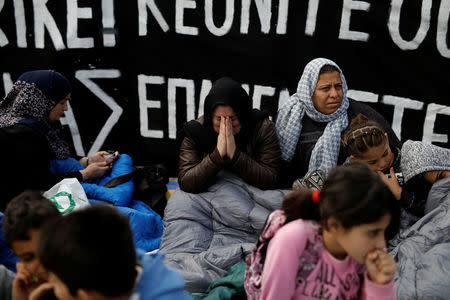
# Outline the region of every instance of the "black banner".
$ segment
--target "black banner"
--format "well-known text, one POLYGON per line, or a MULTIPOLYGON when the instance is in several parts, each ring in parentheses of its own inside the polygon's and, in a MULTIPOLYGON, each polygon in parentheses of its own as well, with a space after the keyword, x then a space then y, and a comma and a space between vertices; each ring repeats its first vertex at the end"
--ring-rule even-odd
POLYGON ((136 163, 165 162, 176 175, 177 153, 177 135, 183 123, 202 114, 203 102, 214 79, 227 75, 241 82, 252 98, 254 107, 268 110, 273 118, 278 108, 295 90, 304 66, 313 58, 324 57, 334 60, 343 70, 350 90, 349 97, 366 102, 382 113, 402 140, 415 139, 450 148, 449 134, 450 106, 449 102, 450 46, 449 28, 450 0, 332 1, 318 0, 96 0, 0 0, 0 54, 1 94, 6 93, 22 72, 38 69, 54 69, 65 75, 73 85, 72 102, 62 122, 70 128, 77 155, 91 154, 100 149, 112 149, 131 154, 136 163))

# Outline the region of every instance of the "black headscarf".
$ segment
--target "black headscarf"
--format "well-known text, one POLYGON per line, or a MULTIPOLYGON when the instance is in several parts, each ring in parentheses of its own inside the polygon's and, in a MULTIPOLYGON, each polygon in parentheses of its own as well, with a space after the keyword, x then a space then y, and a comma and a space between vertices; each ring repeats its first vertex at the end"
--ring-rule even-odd
POLYGON ((187 122, 184 126, 183 131, 184 135, 194 140, 203 152, 209 153, 213 151, 217 144, 218 133, 214 131, 212 120, 212 116, 215 108, 220 105, 229 106, 233 109, 241 125, 241 130, 234 136, 236 143, 240 150, 245 152, 246 145, 252 136, 257 125, 264 119, 268 117, 267 113, 252 108, 252 102, 249 96, 239 83, 228 77, 223 77, 214 82, 210 91, 205 99, 204 108, 204 123, 202 124, 194 120, 187 122))
POLYGON ((24 73, 18 78, 13 87, 3 100, 0 101, 0 128, 11 126, 18 123, 23 123, 32 126, 45 135, 57 159, 64 159, 69 157, 70 152, 69 147, 63 136, 61 123, 50 124, 48 120, 49 114, 58 102, 64 99, 71 91, 71 86, 68 80, 64 76, 57 72, 50 70, 39 70, 24 73))

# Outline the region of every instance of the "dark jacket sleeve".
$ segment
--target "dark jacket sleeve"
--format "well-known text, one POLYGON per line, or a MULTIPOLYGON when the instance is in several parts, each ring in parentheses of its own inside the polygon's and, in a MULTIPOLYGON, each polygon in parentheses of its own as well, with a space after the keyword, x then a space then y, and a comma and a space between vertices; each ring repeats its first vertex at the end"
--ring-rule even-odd
POLYGON ((193 139, 185 137, 182 142, 180 149, 179 160, 179 170, 178 181, 181 189, 186 192, 192 193, 196 193, 204 191, 210 185, 215 181, 216 174, 224 167, 225 163, 218 151, 216 147, 212 153, 206 155, 198 149, 198 147, 193 139))
POLYGON ((30 188, 43 189, 47 189, 63 179, 75 177, 80 181, 82 181, 81 173, 77 171, 76 172, 58 173, 55 174, 50 171, 50 162, 53 158, 52 152, 46 138, 31 128, 28 130, 22 130, 20 135, 16 139, 16 156, 18 156, 14 161, 20 165, 19 170, 24 170, 23 174, 27 179, 28 185, 30 188))
POLYGON ((273 188, 277 185, 281 160, 281 153, 274 123, 268 119, 265 119, 262 123, 257 133, 253 136, 251 155, 237 149, 230 166, 231 170, 240 176, 245 181, 250 184, 262 189, 268 189, 273 188))
POLYGON ((52 153, 46 137, 28 126, 21 124, 17 124, 9 128, 2 128, 0 136, 1 144, 6 146, 1 150, 1 155, 4 161, 4 173, 7 174, 0 184, 3 191, 6 191, 2 197, 0 208, 1 211, 11 199, 26 189, 46 190, 62 179, 68 177, 74 177, 81 178, 81 172, 75 172, 65 173, 54 175, 49 168, 50 161, 52 158, 52 153))

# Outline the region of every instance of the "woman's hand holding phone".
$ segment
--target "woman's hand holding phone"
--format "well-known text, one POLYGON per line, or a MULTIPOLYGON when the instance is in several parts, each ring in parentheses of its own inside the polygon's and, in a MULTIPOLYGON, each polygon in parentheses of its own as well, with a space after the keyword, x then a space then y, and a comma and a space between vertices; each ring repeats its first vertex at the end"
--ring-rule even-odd
POLYGON ((92 156, 88 158, 88 162, 87 165, 88 165, 99 162, 106 162, 106 160, 105 156, 110 154, 106 151, 99 151, 93 155, 92 156))
POLYGON ((106 163, 110 164, 111 163, 119 156, 119 152, 117 151, 108 151, 108 153, 109 154, 105 155, 104 156, 106 160, 106 163))

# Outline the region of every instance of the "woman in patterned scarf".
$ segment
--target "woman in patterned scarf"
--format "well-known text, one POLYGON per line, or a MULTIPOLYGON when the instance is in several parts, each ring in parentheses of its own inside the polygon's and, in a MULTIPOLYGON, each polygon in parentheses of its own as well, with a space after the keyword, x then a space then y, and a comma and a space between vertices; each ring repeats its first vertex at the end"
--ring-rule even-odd
POLYGON ((101 177, 109 168, 103 156, 108 152, 101 151, 89 158, 85 157, 80 159, 80 163, 87 168, 80 171, 61 174, 52 174, 49 169, 49 164, 52 159, 67 159, 70 155, 69 146, 63 137, 61 124, 57 122, 67 109, 67 103, 71 96, 71 86, 68 80, 58 72, 47 70, 25 72, 21 75, 5 98, 0 101, 0 136, 2 164, 3 178, 0 182, 0 190, 2 194, 0 198, 0 211, 4 210, 7 202, 13 197, 25 189, 47 189, 63 178, 75 177, 80 181, 101 177))
POLYGON ((287 103, 280 108, 276 124, 284 164, 283 169, 283 184, 290 186, 294 180, 302 177, 309 172, 319 170, 326 175, 335 166, 344 162, 347 156, 341 144, 341 134, 348 125, 349 121, 360 113, 377 122, 383 126, 388 134, 390 142, 400 148, 400 142, 384 118, 374 110, 368 106, 347 98, 348 87, 344 76, 338 65, 329 59, 317 58, 307 64, 298 85, 296 93, 292 95, 287 103))

